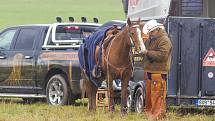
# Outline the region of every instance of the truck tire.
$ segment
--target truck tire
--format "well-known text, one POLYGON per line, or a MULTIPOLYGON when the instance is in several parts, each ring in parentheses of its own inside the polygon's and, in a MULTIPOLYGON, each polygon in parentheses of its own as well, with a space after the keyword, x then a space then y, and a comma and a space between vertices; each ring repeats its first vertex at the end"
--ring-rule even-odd
POLYGON ((130 93, 129 94, 127 98, 127 104, 128 112, 132 112, 133 111, 132 108, 132 97, 130 93))
POLYGON ((135 98, 135 111, 139 113, 143 112, 144 111, 145 101, 145 94, 142 87, 138 87, 137 91, 136 89, 135 98))
POLYGON ((46 94, 47 102, 52 105, 65 105, 69 104, 70 96, 70 89, 67 87, 69 87, 65 79, 62 75, 58 74, 55 75, 54 75, 49 79, 46 89, 46 94))

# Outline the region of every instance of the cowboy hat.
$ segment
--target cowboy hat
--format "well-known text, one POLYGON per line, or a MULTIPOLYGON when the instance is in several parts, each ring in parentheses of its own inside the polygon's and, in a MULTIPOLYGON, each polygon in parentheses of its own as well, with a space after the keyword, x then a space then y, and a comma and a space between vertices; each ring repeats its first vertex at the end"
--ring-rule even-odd
POLYGON ((143 33, 146 34, 147 34, 152 31, 158 28, 164 29, 164 25, 159 23, 155 20, 151 20, 147 22, 146 23, 143 28, 143 33))

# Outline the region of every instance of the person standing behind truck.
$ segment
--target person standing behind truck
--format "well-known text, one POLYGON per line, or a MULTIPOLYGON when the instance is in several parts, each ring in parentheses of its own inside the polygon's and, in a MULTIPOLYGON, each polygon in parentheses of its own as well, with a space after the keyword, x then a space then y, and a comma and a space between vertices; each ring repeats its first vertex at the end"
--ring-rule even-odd
POLYGON ((167 75, 170 69, 171 58, 172 44, 164 28, 163 24, 158 23, 156 20, 151 20, 147 22, 146 22, 144 26, 143 27, 143 34, 148 34, 149 38, 145 41, 146 50, 143 54, 143 59, 144 77, 146 81, 146 102, 145 111, 147 115, 150 119, 157 119, 162 117, 165 116, 166 110, 166 85, 167 75))

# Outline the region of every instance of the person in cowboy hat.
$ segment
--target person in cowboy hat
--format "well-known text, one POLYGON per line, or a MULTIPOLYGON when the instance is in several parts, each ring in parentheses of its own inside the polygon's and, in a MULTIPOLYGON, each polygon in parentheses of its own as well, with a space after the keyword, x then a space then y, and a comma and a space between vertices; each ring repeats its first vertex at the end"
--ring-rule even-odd
POLYGON ((143 28, 142 32, 149 37, 145 42, 146 49, 143 53, 143 59, 144 77, 146 81, 146 103, 145 110, 147 114, 148 117, 152 119, 156 119, 165 116, 166 108, 166 85, 167 75, 170 69, 171 58, 172 44, 165 30, 164 25, 159 23, 155 20, 151 20, 147 22, 146 22, 143 28))

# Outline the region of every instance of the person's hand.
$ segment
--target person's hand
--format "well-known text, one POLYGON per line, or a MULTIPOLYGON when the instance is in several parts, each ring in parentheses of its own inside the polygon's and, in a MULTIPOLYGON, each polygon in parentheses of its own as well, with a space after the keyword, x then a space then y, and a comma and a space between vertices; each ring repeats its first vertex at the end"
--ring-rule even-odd
POLYGON ((145 55, 146 53, 147 55, 148 50, 146 49, 141 53, 145 55))
POLYGON ((143 55, 147 54, 147 50, 143 50, 145 51, 142 51, 138 53, 133 54, 133 57, 143 56, 143 55))

